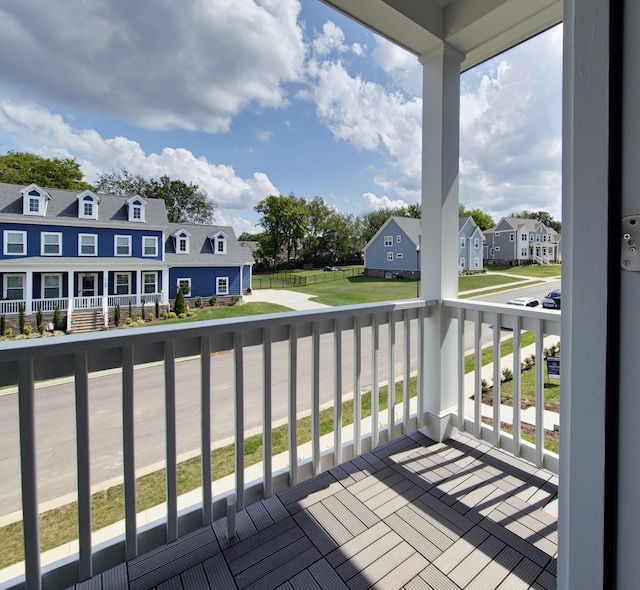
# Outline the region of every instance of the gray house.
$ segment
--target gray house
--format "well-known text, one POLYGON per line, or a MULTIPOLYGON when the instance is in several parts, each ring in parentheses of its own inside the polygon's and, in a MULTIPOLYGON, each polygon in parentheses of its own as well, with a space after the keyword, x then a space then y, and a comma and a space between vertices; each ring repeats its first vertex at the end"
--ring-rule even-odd
MULTIPOLYGON (((391 216, 364 248, 364 255, 365 275, 392 278, 419 278, 421 220, 415 218, 391 216)), ((471 217, 460 217, 458 241, 459 248, 458 255, 458 265, 460 271, 466 270, 481 271, 483 267, 482 253, 483 237, 482 232, 471 217)))
POLYGON ((459 217, 459 243, 458 266, 460 271, 482 271, 483 267, 483 249, 484 235, 471 216, 459 217))
POLYGON ((485 231, 484 251, 483 256, 487 264, 500 264, 515 265, 535 263, 546 264, 561 261, 561 236, 553 229, 534 219, 526 219, 510 217, 503 217, 494 228, 485 231))

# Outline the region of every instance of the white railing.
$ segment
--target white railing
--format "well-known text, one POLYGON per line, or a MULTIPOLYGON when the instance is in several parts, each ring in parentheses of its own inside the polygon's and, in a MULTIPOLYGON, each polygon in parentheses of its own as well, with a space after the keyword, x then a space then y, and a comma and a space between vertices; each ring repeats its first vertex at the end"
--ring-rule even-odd
MULTIPOLYGON (((226 515, 232 496, 237 510, 425 425, 425 375, 421 361, 425 333, 434 303, 417 300, 184 324, 0 344, 0 387, 16 385, 20 458, 13 472, 20 474, 21 509, 24 519, 26 582, 29 589, 76 579, 85 580, 112 565, 114 556, 129 559, 226 515), (78 494, 79 554, 41 570, 38 483, 45 492, 47 477, 64 480, 63 455, 69 454, 71 490, 78 494), (147 407, 161 410, 157 416, 146 415, 145 430, 160 433, 152 447, 164 449, 163 455, 150 459, 166 466, 166 517, 142 526, 136 513, 136 467, 136 458, 147 451, 136 436, 137 408, 143 395, 159 395, 147 407), (38 445, 51 446, 40 434, 45 416, 38 416, 38 438, 36 432, 37 381, 73 376, 69 395, 76 399, 71 418, 75 421, 76 440, 57 445, 55 470, 48 475, 45 466, 37 468, 38 445), (91 484, 102 463, 117 464, 124 486, 124 535, 92 547, 91 484), (94 379, 111 378, 109 389, 116 415, 122 415, 119 435, 122 445, 109 462, 90 442, 90 403, 94 379), (183 436, 195 435, 203 484, 194 506, 178 509, 177 473, 183 436), (236 464, 230 489, 213 479, 211 450, 228 425, 236 464), (259 432, 263 450, 261 471, 256 480, 245 467, 244 443, 249 431, 259 432), (282 466, 273 455, 273 428, 284 423, 290 443, 282 466), (301 451, 297 421, 303 413, 311 422, 311 435, 307 451, 301 451), (382 390, 392 381, 402 393, 400 404, 391 395, 387 407, 381 412, 382 390), (319 430, 322 407, 333 414, 334 432, 325 435, 319 430), (353 403, 353 422, 349 430, 341 428, 344 402, 353 403), (190 395, 194 403, 186 416, 184 408, 190 395), (367 401, 372 413, 364 418, 367 401), (195 375, 197 386, 186 381, 195 375), (417 396, 409 394, 414 384, 417 396)), ((514 375, 519 375, 521 334, 525 330, 534 332, 536 359, 542 359, 544 334, 559 334, 560 313, 447 299, 442 305, 456 326, 459 340, 458 406, 452 417, 458 428, 557 472, 557 456, 544 449, 544 428, 536 428, 534 445, 523 440, 519 434, 523 421, 514 403, 511 434, 482 421, 481 381, 483 334, 498 351, 502 332, 486 326, 512 328, 514 375), (475 362, 474 373, 465 375, 464 357, 471 347, 475 362), (474 387, 464 386, 472 378, 474 387)), ((501 354, 493 354, 493 424, 505 423, 500 402, 501 354)), ((536 424, 544 424, 543 375, 541 363, 536 364, 536 424)), ((101 418, 92 428, 111 423, 101 405, 101 418)), ((6 587, 19 588, 25 578, 17 578, 6 587)))
POLYGON ((53 298, 51 299, 46 298, 42 299, 36 299, 32 300, 31 307, 31 313, 36 313, 39 309, 43 312, 53 312, 57 306, 59 310, 66 310, 68 302, 68 298, 53 298))
POLYGON ((109 308, 112 308, 119 304, 121 308, 130 305, 135 306, 137 302, 137 296, 134 294, 130 295, 107 295, 107 304, 109 308))
POLYGON ((0 315, 17 315, 19 312, 20 306, 25 304, 25 300, 0 300, 0 315))
POLYGON ((73 298, 73 310, 86 309, 98 309, 102 308, 102 296, 92 296, 88 297, 77 297, 73 298))
POLYGON ((142 304, 146 304, 158 302, 160 303, 162 300, 162 293, 149 293, 147 294, 141 294, 140 299, 141 297, 141 302, 142 304))

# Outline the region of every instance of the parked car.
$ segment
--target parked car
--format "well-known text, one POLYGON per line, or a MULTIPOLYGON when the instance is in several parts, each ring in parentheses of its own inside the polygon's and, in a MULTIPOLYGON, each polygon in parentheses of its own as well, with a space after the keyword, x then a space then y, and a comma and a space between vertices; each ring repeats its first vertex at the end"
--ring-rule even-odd
POLYGON ((507 301, 507 305, 512 305, 526 307, 538 307, 540 304, 539 300, 535 298, 525 297, 520 297, 507 301))
POLYGON ((323 269, 324 272, 339 272, 340 269, 336 268, 337 267, 325 266, 323 269))
POLYGON ((545 298, 543 298, 542 303, 542 308, 553 309, 561 309, 561 289, 556 289, 547 294, 545 298))

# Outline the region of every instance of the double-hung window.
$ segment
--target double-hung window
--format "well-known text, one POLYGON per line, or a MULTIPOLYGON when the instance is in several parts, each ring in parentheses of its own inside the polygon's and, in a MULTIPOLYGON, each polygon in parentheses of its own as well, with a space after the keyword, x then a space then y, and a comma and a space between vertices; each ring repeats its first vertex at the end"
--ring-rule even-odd
POLYGON ((156 257, 158 254, 158 238, 155 236, 143 236, 143 256, 148 257, 156 257))
POLYGON ((19 300, 24 299, 24 275, 20 274, 6 274, 4 280, 4 298, 10 300, 19 300))
POLYGON ((56 232, 41 232, 41 256, 62 256, 62 233, 56 232))
POLYGON ((26 242, 26 231, 4 230, 4 255, 26 255, 27 251, 26 242))
POLYGON ((461 237, 460 240, 460 248, 465 248, 466 244, 465 238, 463 237, 461 237))
POLYGON ((191 278, 179 278, 177 281, 177 289, 182 291, 185 297, 191 297, 191 278))
POLYGON ((387 261, 393 261, 394 259, 394 253, 392 252, 387 252, 387 261))
POLYGON ((393 245, 393 236, 384 236, 384 246, 387 247, 392 247, 393 245))
POLYGON ((62 285, 62 274, 42 274, 42 297, 45 299, 56 299, 61 297, 62 285))
POLYGON ((153 272, 144 272, 143 275, 143 293, 148 294, 157 293, 157 273, 153 272))
POLYGON ((97 246, 98 248, 97 240, 98 236, 94 234, 78 234, 78 252, 79 256, 97 256, 97 246))
POLYGON ((127 272, 123 273, 115 273, 115 291, 116 295, 130 295, 130 273, 127 272))
POLYGON ((131 236, 119 235, 114 236, 114 256, 131 256, 131 236))
POLYGON ((229 281, 228 277, 218 277, 216 280, 216 295, 225 295, 229 293, 229 281))

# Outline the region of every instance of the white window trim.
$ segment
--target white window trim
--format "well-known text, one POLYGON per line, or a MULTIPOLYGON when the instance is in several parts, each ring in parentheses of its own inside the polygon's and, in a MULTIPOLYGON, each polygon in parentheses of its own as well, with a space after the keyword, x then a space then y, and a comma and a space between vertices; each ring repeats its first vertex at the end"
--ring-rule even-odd
POLYGON ((78 236, 78 256, 85 257, 94 257, 98 255, 98 234, 93 234, 79 233, 78 236), (82 237, 92 237, 94 244, 94 253, 90 254, 84 253, 82 251, 82 237))
POLYGON ((389 261, 390 262, 394 260, 394 256, 393 252, 387 252, 387 261, 389 261))
POLYGON ((47 199, 43 191, 37 189, 32 186, 26 188, 30 189, 23 192, 23 214, 27 216, 37 216, 44 217, 46 213, 47 199), (31 199, 38 201, 38 211, 30 211, 30 203, 31 199), (30 191, 35 191, 39 193, 39 196, 29 195, 30 191))
POLYGON ((386 235, 388 236, 384 236, 384 247, 393 247, 393 236, 391 235, 386 235))
POLYGON ((6 299, 8 298, 7 292, 8 290, 8 279, 11 277, 20 277, 22 286, 21 288, 22 292, 22 296, 18 300, 25 300, 25 275, 20 273, 8 273, 4 274, 3 281, 3 298, 6 299))
POLYGON ((131 295, 132 279, 131 272, 123 271, 115 271, 113 277, 113 289, 114 295, 131 295), (127 293, 118 293, 118 276, 127 276, 127 293))
POLYGON ((398 242, 396 243, 401 243, 401 235, 397 235, 396 241, 398 242))
POLYGON ((459 260, 459 265, 461 268, 465 268, 466 267, 466 263, 464 258, 462 256, 459 260))
POLYGON ((460 240, 460 248, 465 248, 466 246, 466 241, 464 237, 461 237, 460 240))
POLYGON ((138 195, 134 195, 134 196, 127 199, 128 219, 130 222, 141 223, 145 223, 145 218, 146 202, 143 198, 138 195), (134 211, 139 208, 140 212, 140 217, 138 218, 134 216, 134 211))
POLYGON ((41 232, 41 256, 62 256, 62 238, 63 234, 60 232, 41 232), (54 253, 49 253, 45 252, 45 236, 58 236, 58 252, 54 253))
POLYGON ((512 231, 509 235, 510 239, 510 242, 513 242, 515 238, 514 234, 512 231))
POLYGON ((498 251, 500 251, 500 246, 495 246, 494 250, 497 252, 498 251))
POLYGON ((132 237, 129 235, 114 235, 114 257, 131 257, 132 253, 132 237), (123 239, 127 240, 128 252, 125 254, 118 253, 117 249, 118 249, 118 239, 123 239))
POLYGON ((142 236, 142 257, 158 257, 158 236, 142 236), (153 240, 154 244, 154 254, 146 254, 146 246, 145 242, 148 240, 153 240))
POLYGON ((192 285, 191 278, 183 277, 185 278, 178 278, 176 282, 176 287, 178 291, 180 289, 180 285, 183 281, 184 282, 188 283, 189 288, 188 293, 184 293, 185 298, 186 297, 191 297, 192 289, 192 285))
POLYGON ((141 278, 142 284, 138 287, 142 294, 158 293, 158 276, 156 272, 146 271, 148 272, 143 272, 141 278), (154 277, 154 290, 149 292, 146 291, 145 288, 147 286, 146 277, 151 275, 154 277))
POLYGON ((227 242, 225 236, 220 235, 216 237, 215 241, 215 248, 214 253, 217 254, 226 254, 227 252, 227 242), (222 243, 223 247, 221 251, 218 248, 219 243, 222 243))
POLYGON ((403 258, 403 254, 402 252, 398 252, 397 254, 396 252, 396 258, 399 259, 403 258))
POLYGON ((25 256, 27 253, 27 232, 22 230, 4 230, 3 241, 3 251, 5 256, 25 256), (22 252, 8 252, 9 238, 9 234, 20 234, 22 237, 22 252))
POLYGON ((189 254, 190 247, 190 243, 189 237, 185 234, 177 234, 176 239, 175 248, 176 254, 185 255, 189 254), (180 250, 180 244, 181 240, 185 240, 186 247, 184 251, 180 250))
POLYGON ((479 238, 475 238, 474 246, 477 250, 479 247, 479 238))
POLYGON ((474 268, 479 268, 479 259, 480 258, 476 257, 474 259, 474 268))
POLYGON ((217 277, 216 280, 216 295, 228 295, 229 293, 229 277, 217 277), (223 281, 222 280, 226 281, 226 290, 224 291, 220 290, 220 281, 223 281))
POLYGON ((62 279, 62 273, 42 273, 41 278, 41 299, 58 299, 62 297, 62 286, 63 288, 62 279), (51 277, 54 276, 58 278, 58 294, 54 297, 46 297, 45 292, 45 277, 51 277))

